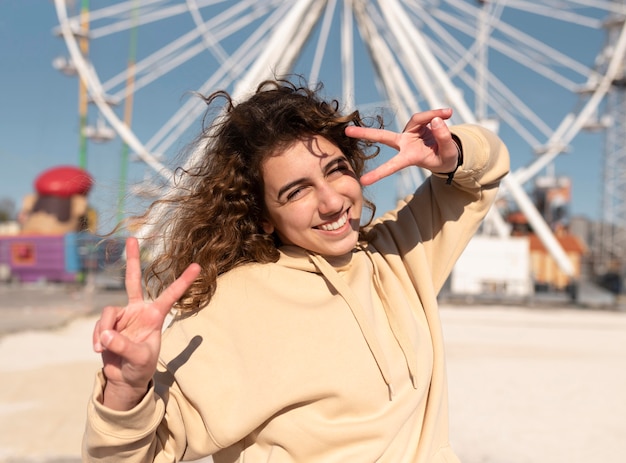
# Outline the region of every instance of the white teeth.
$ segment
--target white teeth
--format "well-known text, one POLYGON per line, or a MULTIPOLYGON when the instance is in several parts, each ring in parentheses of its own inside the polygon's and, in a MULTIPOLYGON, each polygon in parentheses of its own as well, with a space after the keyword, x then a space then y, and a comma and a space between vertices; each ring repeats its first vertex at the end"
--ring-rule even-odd
POLYGON ((343 226, 347 221, 347 213, 345 213, 336 221, 328 224, 324 224, 319 226, 319 228, 325 231, 332 231, 337 229, 343 226))

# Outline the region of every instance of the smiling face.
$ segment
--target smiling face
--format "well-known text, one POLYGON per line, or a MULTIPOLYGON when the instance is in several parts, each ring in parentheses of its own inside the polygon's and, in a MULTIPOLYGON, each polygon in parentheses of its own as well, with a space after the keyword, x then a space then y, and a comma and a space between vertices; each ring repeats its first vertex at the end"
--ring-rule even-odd
POLYGON ((276 233, 284 244, 296 245, 322 255, 337 256, 351 251, 357 243, 363 199, 361 186, 350 164, 338 147, 323 137, 316 136, 295 143, 281 153, 265 160, 262 169, 265 190, 264 195, 267 216, 262 225, 266 233, 276 233))

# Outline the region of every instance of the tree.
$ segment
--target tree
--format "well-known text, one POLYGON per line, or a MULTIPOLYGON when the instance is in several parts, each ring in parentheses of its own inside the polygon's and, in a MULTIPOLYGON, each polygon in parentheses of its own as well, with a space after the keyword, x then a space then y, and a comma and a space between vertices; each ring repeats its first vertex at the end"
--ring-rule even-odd
POLYGON ((10 221, 15 219, 15 213, 16 211, 15 206, 15 202, 10 198, 0 198, 0 222, 10 221))

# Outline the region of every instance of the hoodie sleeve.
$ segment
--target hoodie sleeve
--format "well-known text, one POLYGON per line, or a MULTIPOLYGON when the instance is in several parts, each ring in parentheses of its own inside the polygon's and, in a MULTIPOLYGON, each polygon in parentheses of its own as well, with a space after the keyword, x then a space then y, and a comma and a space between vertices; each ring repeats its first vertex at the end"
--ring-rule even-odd
POLYGON ((447 174, 432 174, 418 188, 415 193, 399 203, 398 208, 382 216, 373 226, 375 232, 373 242, 377 250, 393 261, 395 255, 400 258, 414 280, 419 273, 423 279, 427 265, 435 293, 439 292, 458 258, 477 229, 495 200, 500 180, 509 172, 509 156, 507 148, 495 134, 480 126, 465 124, 451 127, 451 131, 460 142, 463 153, 463 162, 456 172, 451 184, 446 184, 447 174))
MULTIPOLYGON (((143 400, 133 410, 117 411, 106 408, 101 403, 101 397, 106 380, 101 372, 97 376, 93 393, 87 409, 87 424, 83 440, 82 457, 84 462, 112 462, 123 461, 129 463, 166 462, 179 461, 189 456, 188 438, 205 429, 201 418, 190 402, 185 399, 164 367, 160 366, 161 371, 155 375, 160 380, 152 384, 143 400), (169 383, 170 387, 167 391, 163 390, 163 383, 169 383)), ((202 451, 206 456, 220 449, 213 441, 205 438, 202 451)))

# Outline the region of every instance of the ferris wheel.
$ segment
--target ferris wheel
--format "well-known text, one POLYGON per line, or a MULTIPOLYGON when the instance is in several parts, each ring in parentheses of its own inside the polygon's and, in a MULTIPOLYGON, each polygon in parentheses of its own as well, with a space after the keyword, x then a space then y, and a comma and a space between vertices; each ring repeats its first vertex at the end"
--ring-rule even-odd
MULTIPOLYGON (((59 24, 73 65, 78 72, 100 120, 115 131, 142 162, 134 168, 155 171, 168 183, 172 175, 168 162, 197 131, 206 107, 198 98, 181 98, 189 89, 204 94, 223 88, 238 98, 253 90, 261 80, 288 74, 303 75, 309 83, 323 82, 327 94, 338 97, 348 109, 355 107, 366 113, 383 111, 398 128, 416 111, 437 107, 453 107, 453 123, 468 122, 486 125, 498 132, 517 158, 527 160, 504 180, 503 190, 514 199, 561 268, 571 272, 570 263, 522 187, 565 152, 583 128, 596 122, 604 98, 622 72, 626 44, 626 6, 623 0, 158 0, 82 0, 80 11, 72 11, 69 0, 55 0, 59 24), (606 44, 607 24, 613 24, 613 42, 606 44), (132 124, 128 116, 129 106, 135 109, 132 124)), ((399 195, 410 191, 423 175, 418 170, 403 172, 396 180, 399 195)), ((502 219, 492 212, 488 219, 497 233, 507 234, 502 219)))

